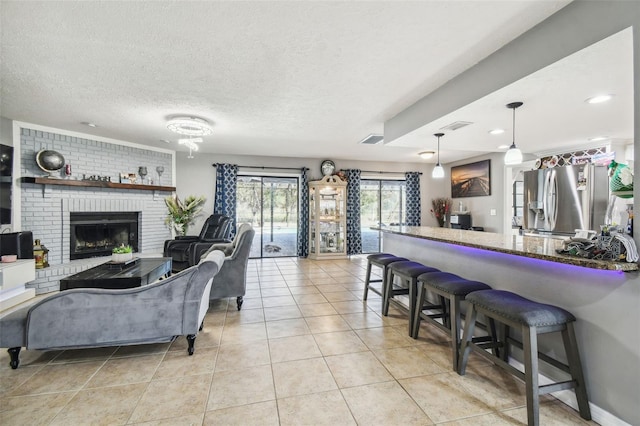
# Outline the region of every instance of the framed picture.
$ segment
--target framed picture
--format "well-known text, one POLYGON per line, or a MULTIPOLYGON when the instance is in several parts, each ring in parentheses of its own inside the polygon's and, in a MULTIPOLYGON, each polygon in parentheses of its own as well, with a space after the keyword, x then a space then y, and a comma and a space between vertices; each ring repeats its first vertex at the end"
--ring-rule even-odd
POLYGON ((451 168, 451 188, 452 198, 487 196, 491 195, 490 166, 490 160, 484 160, 478 162, 457 166, 451 168))

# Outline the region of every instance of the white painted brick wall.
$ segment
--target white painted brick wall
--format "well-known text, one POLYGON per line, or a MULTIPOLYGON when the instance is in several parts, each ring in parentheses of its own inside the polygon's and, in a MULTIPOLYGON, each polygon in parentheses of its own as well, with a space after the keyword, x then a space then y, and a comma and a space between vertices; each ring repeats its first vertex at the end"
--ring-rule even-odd
MULTIPOLYGON (((69 224, 70 212, 107 212, 111 211, 140 212, 139 236, 141 253, 146 256, 162 253, 164 241, 172 237, 164 222, 166 215, 164 198, 171 194, 167 192, 106 188, 84 188, 60 186, 48 186, 22 183, 22 229, 32 231, 35 239, 39 239, 49 250, 50 267, 37 271, 37 279, 26 286, 35 288, 37 294, 59 290, 59 279, 105 262, 108 258, 98 258, 69 261, 69 224)), ((29 129, 21 129, 21 162, 22 176, 42 176, 47 175, 35 163, 36 153, 42 149, 52 149, 59 152, 65 157, 66 163, 71 164, 73 176, 80 178, 84 175, 110 176, 112 182, 118 182, 120 173, 138 173, 139 166, 147 166, 148 177, 158 183, 156 166, 164 166, 164 171, 161 184, 168 187, 172 173, 172 159, 171 154, 29 129)))

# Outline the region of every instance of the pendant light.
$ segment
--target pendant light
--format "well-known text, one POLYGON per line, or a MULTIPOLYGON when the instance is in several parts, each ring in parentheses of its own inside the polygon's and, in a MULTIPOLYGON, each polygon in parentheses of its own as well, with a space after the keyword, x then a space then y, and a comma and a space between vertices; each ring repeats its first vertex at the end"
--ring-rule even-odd
POLYGON ((445 173, 444 169, 440 163, 439 156, 439 148, 440 138, 445 135, 443 134, 445 133, 437 133, 433 135, 436 136, 438 141, 437 144, 437 151, 438 159, 437 163, 432 172, 432 178, 440 179, 445 177, 445 173))
POLYGON ((512 143, 505 155, 504 159, 505 165, 514 165, 521 164, 523 160, 522 151, 516 147, 515 140, 515 110, 519 107, 523 105, 523 102, 513 102, 506 105, 506 107, 513 110, 513 122, 512 126, 513 136, 512 143))

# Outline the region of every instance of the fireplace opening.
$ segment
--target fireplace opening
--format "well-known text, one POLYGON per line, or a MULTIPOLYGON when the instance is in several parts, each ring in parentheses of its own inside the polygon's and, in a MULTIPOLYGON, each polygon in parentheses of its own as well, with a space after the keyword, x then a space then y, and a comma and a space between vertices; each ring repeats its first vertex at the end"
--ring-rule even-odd
POLYGON ((70 213, 70 260, 110 255, 114 247, 122 245, 131 245, 135 253, 138 251, 138 227, 139 213, 135 212, 120 213, 106 212, 86 213, 70 213))

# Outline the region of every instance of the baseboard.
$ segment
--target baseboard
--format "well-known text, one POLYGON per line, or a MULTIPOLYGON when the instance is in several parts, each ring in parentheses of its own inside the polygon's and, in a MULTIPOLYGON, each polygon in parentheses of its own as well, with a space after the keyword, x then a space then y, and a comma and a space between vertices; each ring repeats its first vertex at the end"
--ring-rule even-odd
MULTIPOLYGON (((630 424, 603 409, 591 402, 588 403, 591 411, 592 420, 602 426, 631 426, 630 424)), ((550 394, 567 405, 578 411, 578 407, 575 393, 571 390, 564 390, 552 393, 550 394)), ((553 383, 557 380, 553 380, 546 376, 539 374, 539 384, 544 385, 553 383)), ((519 361, 513 358, 509 358, 509 363, 521 371, 524 371, 524 365, 519 361)))

